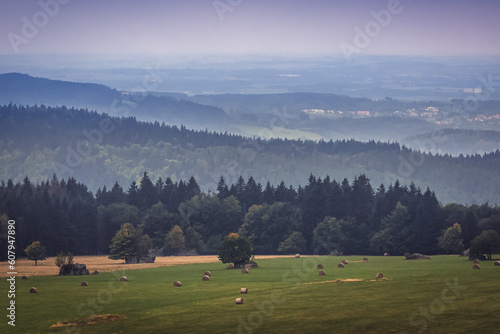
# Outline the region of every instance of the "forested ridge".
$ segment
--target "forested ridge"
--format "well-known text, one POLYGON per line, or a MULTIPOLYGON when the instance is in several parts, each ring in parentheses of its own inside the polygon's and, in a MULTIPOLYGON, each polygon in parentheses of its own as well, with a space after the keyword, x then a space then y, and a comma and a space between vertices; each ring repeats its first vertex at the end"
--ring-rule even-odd
POLYGON ((125 189, 117 183, 110 189, 100 187, 94 196, 84 184, 72 178, 59 180, 56 175, 48 180, 34 185, 27 176, 21 183, 0 182, 0 212, 2 233, 6 233, 8 219, 16 220, 16 249, 23 249, 34 240, 42 241, 51 256, 61 251, 70 251, 76 254, 107 254, 112 238, 121 225, 128 222, 141 229, 151 240, 153 247, 167 254, 173 254, 166 241, 167 234, 177 225, 181 228, 185 236, 186 249, 192 249, 201 254, 216 254, 224 235, 237 232, 251 239, 256 254, 292 253, 297 251, 313 254, 327 254, 334 252, 349 254, 369 254, 417 252, 432 254, 445 252, 438 246, 438 239, 446 229, 457 223, 462 227, 461 237, 464 247, 468 247, 473 238, 485 230, 493 229, 500 232, 500 208, 486 204, 467 206, 456 204, 440 205, 436 195, 429 189, 423 191, 414 185, 391 184, 374 189, 366 175, 360 175, 350 182, 347 178, 340 181, 310 175, 305 187, 295 188, 282 182, 277 185, 256 183, 252 176, 247 180, 240 176, 235 184, 227 184, 222 176, 215 193, 202 193, 195 178, 173 182, 170 178, 152 180, 145 171, 139 184, 134 181, 125 189))
POLYGON ((21 182, 26 175, 34 182, 41 182, 50 178, 55 173, 61 178, 74 177, 94 191, 105 185, 110 189, 116 180, 121 184, 127 184, 134 180, 138 182, 146 169, 152 179, 171 177, 174 182, 194 176, 203 191, 214 190, 221 175, 230 183, 235 183, 241 174, 247 180, 251 175, 256 182, 278 184, 282 181, 295 187, 303 185, 309 174, 324 175, 340 180, 346 177, 352 179, 357 175, 366 174, 374 184, 394 184, 396 179, 405 184, 413 183, 424 189, 430 185, 443 203, 500 203, 498 170, 500 166, 500 154, 498 150, 489 154, 455 157, 420 153, 394 142, 360 142, 353 140, 323 141, 249 138, 225 133, 192 130, 157 122, 140 122, 132 117, 114 117, 87 110, 62 107, 28 106, 9 105, 0 107, 0 151, 0 179, 21 182))

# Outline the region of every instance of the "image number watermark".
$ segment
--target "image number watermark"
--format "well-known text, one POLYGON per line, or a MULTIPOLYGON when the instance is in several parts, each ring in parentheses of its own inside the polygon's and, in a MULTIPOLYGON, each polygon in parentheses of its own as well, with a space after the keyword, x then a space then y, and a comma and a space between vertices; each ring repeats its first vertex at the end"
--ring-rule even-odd
POLYGON ((48 25, 51 19, 53 19, 59 12, 62 5, 68 4, 71 0, 41 0, 37 2, 40 10, 34 13, 30 19, 25 16, 21 17, 22 25, 20 33, 10 32, 6 35, 14 52, 17 54, 21 52, 20 47, 22 45, 26 45, 38 35, 41 29, 48 25))
POLYGON ((8 277, 7 280, 9 283, 9 288, 7 293, 7 297, 9 301, 9 305, 7 308, 7 312, 8 325, 15 326, 16 318, 16 277, 17 272, 15 271, 16 261, 16 222, 13 220, 8 220, 8 229, 7 234, 8 238, 7 243, 7 251, 8 267, 9 271, 7 273, 8 277))

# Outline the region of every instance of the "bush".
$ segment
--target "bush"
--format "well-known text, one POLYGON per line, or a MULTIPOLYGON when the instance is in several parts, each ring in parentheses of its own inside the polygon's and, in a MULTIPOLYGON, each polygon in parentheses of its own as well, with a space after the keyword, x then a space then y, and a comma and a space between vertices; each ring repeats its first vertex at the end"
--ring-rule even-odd
POLYGON ((60 268, 65 265, 72 264, 74 264, 73 258, 74 260, 74 255, 70 252, 59 252, 56 257, 55 261, 55 265, 60 268))

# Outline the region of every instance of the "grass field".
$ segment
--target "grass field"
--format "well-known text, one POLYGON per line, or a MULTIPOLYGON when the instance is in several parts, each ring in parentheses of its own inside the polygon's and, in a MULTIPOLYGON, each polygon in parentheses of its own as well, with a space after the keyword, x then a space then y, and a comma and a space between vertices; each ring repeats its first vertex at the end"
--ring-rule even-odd
POLYGON ((363 263, 360 256, 347 256, 349 263, 342 269, 337 267, 340 257, 267 258, 258 260, 259 268, 251 269, 249 274, 241 274, 240 270, 228 270, 223 263, 200 263, 132 270, 121 270, 80 277, 36 276, 16 281, 16 328, 7 325, 8 283, 3 277, 0 282, 1 308, 3 312, 0 333, 419 333, 500 333, 500 268, 489 261, 482 261, 480 270, 472 270, 472 263, 466 259, 453 256, 433 256, 431 260, 408 261, 401 257, 369 257, 369 262, 363 263), (100 314, 124 315, 126 319, 83 326, 51 329, 50 326, 60 321, 73 321, 100 314), (316 266, 323 263, 326 276, 319 276, 316 266), (208 270, 212 273, 210 281, 202 281, 203 273, 208 270), (336 283, 336 279, 361 279, 362 281, 336 283), (234 304, 237 297, 244 297, 244 305, 234 304), (384 280, 375 280, 378 272, 384 273, 384 280), (248 287, 248 294, 240 295, 241 287, 248 287), (38 288, 38 294, 29 294, 30 287, 38 288), (182 287, 173 287, 173 281, 182 281, 182 287), (128 282, 118 282, 122 275, 128 276, 128 282), (83 279, 90 284, 86 287, 79 286, 83 279))

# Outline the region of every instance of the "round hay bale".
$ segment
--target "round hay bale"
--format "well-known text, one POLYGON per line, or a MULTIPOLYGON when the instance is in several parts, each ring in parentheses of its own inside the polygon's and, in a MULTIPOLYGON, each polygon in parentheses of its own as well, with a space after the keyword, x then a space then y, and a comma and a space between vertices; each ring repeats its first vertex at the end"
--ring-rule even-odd
POLYGON ((326 276, 326 272, 324 271, 320 271, 319 274, 319 276, 326 276))
POLYGON ((390 254, 386 252, 385 254, 384 252, 384 256, 390 256, 390 254))
POLYGON ((300 254, 295 254, 295 258, 300 258, 300 254))
POLYGON ((236 298, 236 304, 243 304, 244 303, 244 299, 242 298, 236 298))
POLYGON ((480 263, 479 258, 478 260, 477 258, 473 260, 474 265, 475 264, 479 264, 480 263))
POLYGON ((339 263, 338 266, 338 268, 344 268, 344 264, 343 263, 339 263))
POLYGON ((31 293, 37 293, 37 289, 34 287, 33 287, 28 291, 31 293))
POLYGON ((241 273, 244 274, 248 274, 249 272, 250 271, 246 268, 245 268, 241 270, 241 273))
POLYGON ((348 263, 348 261, 344 259, 344 260, 341 261, 342 264, 347 265, 348 263))
POLYGON ((317 267, 317 269, 324 269, 324 266, 322 264, 318 264, 317 267))
POLYGON ((496 266, 500 266, 500 261, 497 261, 493 264, 496 266))
POLYGON ((181 287, 182 285, 183 284, 179 281, 177 281, 172 284, 176 287, 181 287))
POLYGON ((234 269, 234 264, 230 264, 225 268, 230 269, 234 269))
POLYGON ((121 282, 127 282, 128 280, 126 276, 122 276, 120 279, 121 282))
POLYGON ((202 279, 202 281, 209 281, 210 280, 210 276, 206 275, 204 275, 202 279))
POLYGON ((247 294, 248 293, 248 289, 246 288, 241 288, 240 291, 241 294, 247 294))
POLYGON ((480 266, 478 264, 474 264, 472 268, 473 269, 480 269, 480 266))
POLYGON ((23 275, 25 276, 22 276, 23 281, 24 280, 28 280, 28 276, 27 275, 23 275))
POLYGON ((84 282, 81 282, 81 286, 88 286, 88 283, 86 281, 82 281, 84 282))
POLYGON ((98 275, 99 273, 100 272, 96 270, 92 272, 92 275, 98 275))
POLYGON ((210 277, 211 276, 211 272, 210 271, 206 271, 204 274, 205 276, 209 276, 210 277))
POLYGON ((381 279, 385 277, 384 276, 382 273, 378 273, 377 275, 377 279, 381 279))
POLYGON ((367 262, 368 260, 367 256, 366 258, 365 256, 363 259, 364 262, 367 262))

